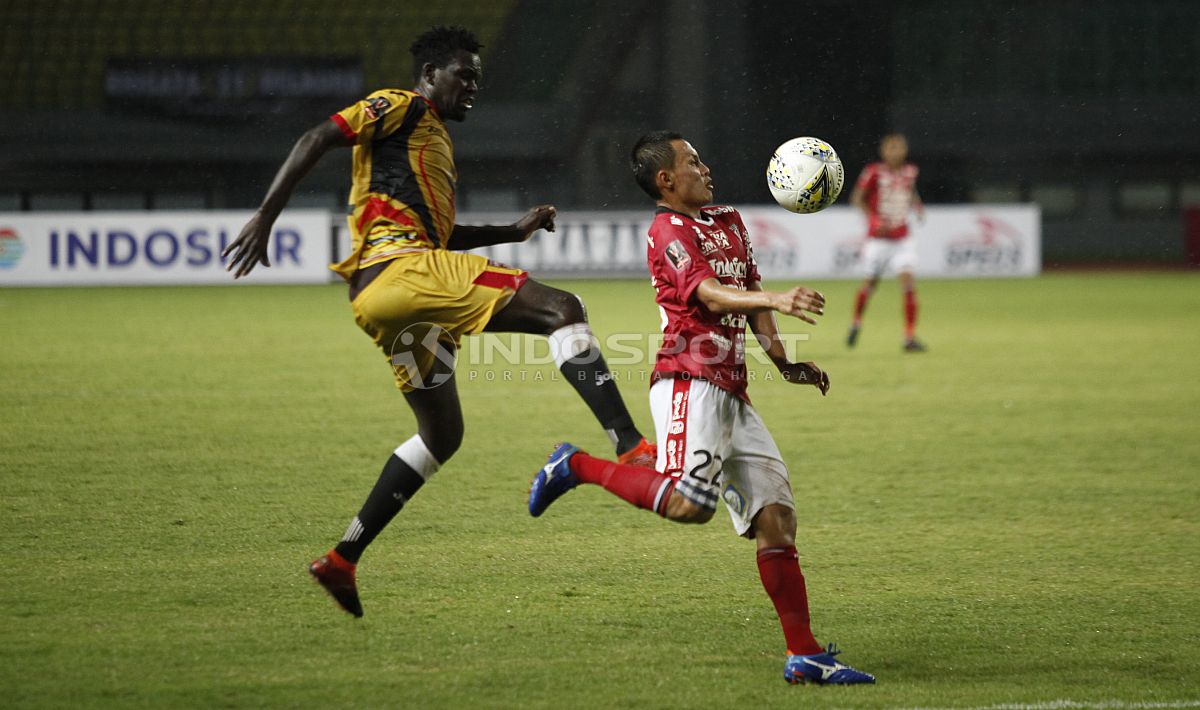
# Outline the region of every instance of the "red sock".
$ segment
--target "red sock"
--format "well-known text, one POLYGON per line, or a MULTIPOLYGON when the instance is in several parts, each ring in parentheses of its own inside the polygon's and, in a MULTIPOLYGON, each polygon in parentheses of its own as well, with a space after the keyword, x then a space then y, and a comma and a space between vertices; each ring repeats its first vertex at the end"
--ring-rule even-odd
POLYGON ((918 310, 918 304, 914 288, 905 291, 904 298, 905 332, 907 339, 911 340, 914 336, 918 310))
POLYGON ((873 289, 868 286, 863 286, 858 292, 855 300, 853 321, 856 326, 860 324, 868 301, 872 293, 873 289))
POLYGON ((675 478, 644 467, 619 464, 614 462, 594 457, 579 451, 570 460, 570 468, 580 482, 598 485, 637 507, 653 511, 665 517, 666 505, 677 482, 675 478))
POLYGON ((812 634, 805 581, 799 565, 797 549, 793 546, 782 548, 769 548, 758 551, 757 561, 763 586, 773 602, 782 625, 789 655, 811 655, 821 653, 823 649, 812 634))

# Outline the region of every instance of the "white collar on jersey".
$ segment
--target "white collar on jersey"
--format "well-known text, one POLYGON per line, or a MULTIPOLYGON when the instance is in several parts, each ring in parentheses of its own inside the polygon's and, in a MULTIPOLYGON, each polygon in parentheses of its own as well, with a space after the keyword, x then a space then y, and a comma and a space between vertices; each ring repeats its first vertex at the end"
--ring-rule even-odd
POLYGON ((701 219, 694 218, 687 214, 659 205, 656 212, 663 213, 667 213, 679 215, 687 218, 705 226, 711 226, 715 224, 715 221, 713 217, 705 217, 703 212, 701 212, 701 219))

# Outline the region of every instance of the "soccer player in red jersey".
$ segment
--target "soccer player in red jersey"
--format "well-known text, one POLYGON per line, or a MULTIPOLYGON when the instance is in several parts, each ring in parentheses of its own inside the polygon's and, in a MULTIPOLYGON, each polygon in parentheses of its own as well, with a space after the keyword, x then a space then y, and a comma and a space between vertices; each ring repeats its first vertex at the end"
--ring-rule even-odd
POLYGON ((924 207, 916 188, 918 167, 907 161, 908 145, 904 134, 894 133, 883 137, 880 146, 882 161, 868 164, 859 176, 851 195, 851 203, 866 214, 868 222, 868 234, 862 257, 866 277, 856 296, 853 321, 847 339, 847 346, 855 347, 861 328, 862 318, 868 302, 884 272, 890 267, 897 273, 903 290, 905 325, 904 351, 909 352, 923 352, 927 349, 915 336, 918 309, 914 273, 916 262, 915 245, 909 235, 908 213, 915 210, 920 221, 924 220, 924 207))
POLYGON ((353 146, 350 227, 354 245, 349 257, 332 268, 347 280, 354 319, 383 351, 417 423, 418 433, 397 447, 387 459, 375 485, 338 544, 308 567, 311 574, 344 610, 359 618, 363 613, 356 586, 356 566, 365 549, 424 484, 459 448, 465 430, 454 377, 454 349, 461 337, 486 331, 526 333, 547 336, 558 367, 609 434, 621 461, 652 463, 654 449, 637 431, 588 326, 583 304, 576 295, 538 283, 525 273, 458 250, 528 239, 537 229, 554 230, 555 207, 548 205, 534 207, 512 225, 479 227, 455 224, 455 191, 457 175, 446 121, 463 121, 473 105, 482 77, 478 40, 464 27, 438 27, 421 34, 411 46, 416 73, 414 90, 383 89, 338 112, 302 136, 278 172, 258 211, 223 255, 238 278, 259 265, 269 266, 267 248, 272 226, 298 182, 328 149, 353 146))
POLYGON ((678 522, 705 523, 714 515, 718 499, 723 500, 738 534, 755 540, 761 581, 779 616, 787 644, 784 678, 793 683, 809 682, 843 684, 875 682, 873 677, 836 661, 833 644, 823 649, 812 634, 806 588, 795 545, 797 522, 787 468, 774 441, 748 397, 743 345, 747 323, 786 381, 815 386, 824 395, 831 385, 828 375, 811 362, 791 362, 777 330, 776 311, 810 323, 825 310, 821 293, 801 286, 782 292, 763 291, 744 222, 734 207, 708 206, 714 194, 710 173, 694 148, 677 133, 657 132, 642 137, 632 150, 632 165, 638 184, 657 202, 657 213, 648 234, 648 264, 664 323, 664 344, 656 356, 649 401, 659 438, 656 470, 627 466, 591 456, 570 444, 560 445, 532 481, 529 502, 530 514, 540 516, 555 499, 582 483, 598 485, 634 505, 678 522))

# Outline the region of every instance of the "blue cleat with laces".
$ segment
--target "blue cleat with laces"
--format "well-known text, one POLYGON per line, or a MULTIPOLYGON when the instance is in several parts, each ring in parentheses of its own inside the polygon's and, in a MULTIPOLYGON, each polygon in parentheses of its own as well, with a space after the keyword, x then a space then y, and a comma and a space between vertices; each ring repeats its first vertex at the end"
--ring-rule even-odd
POLYGON ((875 677, 838 662, 834 657, 841 652, 832 642, 823 653, 811 655, 789 655, 784 670, 784 679, 791 684, 799 684, 810 683, 834 685, 867 684, 875 684, 875 677))
POLYGON ((538 471, 530 485, 528 506, 530 514, 535 517, 540 516, 553 502, 576 486, 578 482, 569 465, 569 459, 580 450, 569 443, 562 443, 549 455, 547 464, 538 471))

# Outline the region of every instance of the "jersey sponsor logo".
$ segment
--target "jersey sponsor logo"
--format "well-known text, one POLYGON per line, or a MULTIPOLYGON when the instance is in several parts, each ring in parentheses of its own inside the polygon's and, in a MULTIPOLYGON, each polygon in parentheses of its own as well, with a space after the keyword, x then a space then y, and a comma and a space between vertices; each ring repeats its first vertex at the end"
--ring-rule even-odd
POLYGON ((738 313, 729 313, 722 316, 720 320, 720 325, 739 331, 744 331, 747 323, 747 319, 746 315, 738 313))
POLYGON ((691 264, 691 259, 682 243, 678 240, 675 240, 666 246, 665 253, 668 259, 677 271, 681 271, 691 264))
POLYGON ((690 381, 676 378, 673 387, 670 419, 668 425, 668 438, 666 444, 666 473, 673 473, 683 471, 686 449, 686 425, 688 405, 688 401, 690 394, 690 381))
POLYGON ((679 217, 673 215, 669 217, 670 224, 678 226, 683 226, 683 221, 679 217))
POLYGON ((0 269, 10 269, 16 266, 24 252, 25 247, 16 230, 9 227, 0 227, 0 269))
POLYGON ((390 100, 385 97, 380 96, 367 101, 367 105, 364 109, 364 114, 371 120, 376 120, 385 114, 392 106, 390 100))
POLYGON ((692 226, 700 240, 708 239, 713 240, 719 248, 727 249, 731 249, 731 244, 727 235, 722 230, 713 230, 706 233, 701 231, 698 227, 692 226))
POLYGON ((735 210, 732 206, 726 205, 719 206, 705 207, 703 212, 709 215, 718 215, 735 212, 735 210))
POLYGON ((740 259, 710 259, 708 262, 714 273, 720 278, 730 278, 739 280, 743 280, 747 277, 748 271, 748 264, 744 261, 740 259))

